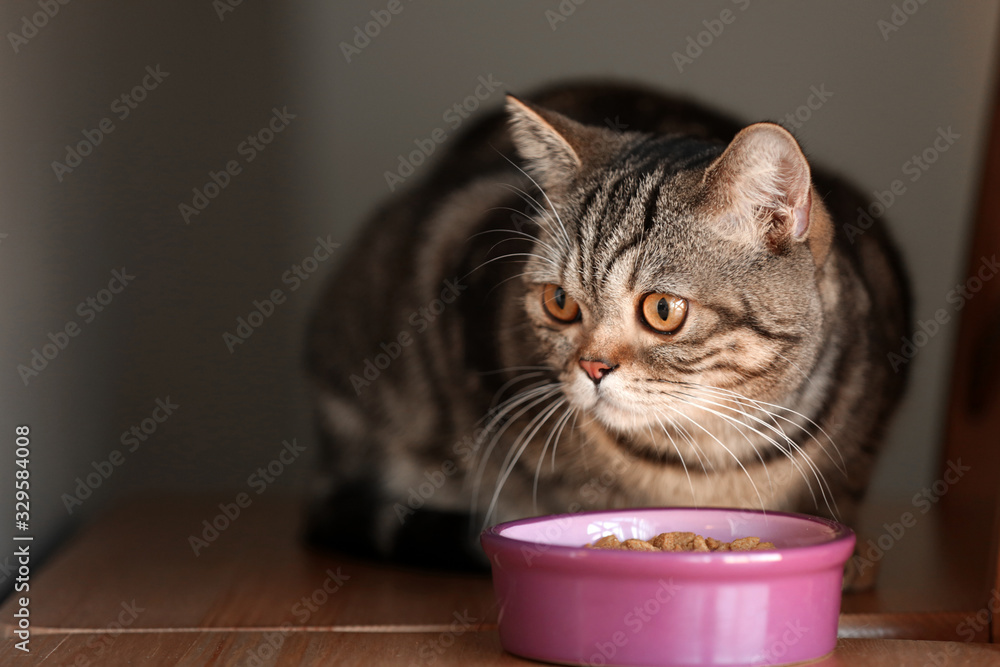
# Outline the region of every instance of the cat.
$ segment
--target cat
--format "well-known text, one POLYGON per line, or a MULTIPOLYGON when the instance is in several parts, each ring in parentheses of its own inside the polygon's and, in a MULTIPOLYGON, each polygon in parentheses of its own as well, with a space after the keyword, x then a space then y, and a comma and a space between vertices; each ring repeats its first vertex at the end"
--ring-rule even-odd
POLYGON ((485 562, 476 538, 487 524, 540 514, 638 506, 721 506, 805 512, 853 523, 892 413, 904 391, 906 371, 893 372, 886 358, 910 328, 910 302, 903 262, 879 219, 860 234, 844 233, 867 202, 847 183, 811 167, 794 135, 775 123, 743 124, 694 103, 631 84, 581 81, 555 86, 507 104, 452 140, 437 162, 377 211, 324 289, 309 326, 306 365, 315 391, 322 471, 307 522, 311 543, 416 565, 453 569, 479 569, 485 562))

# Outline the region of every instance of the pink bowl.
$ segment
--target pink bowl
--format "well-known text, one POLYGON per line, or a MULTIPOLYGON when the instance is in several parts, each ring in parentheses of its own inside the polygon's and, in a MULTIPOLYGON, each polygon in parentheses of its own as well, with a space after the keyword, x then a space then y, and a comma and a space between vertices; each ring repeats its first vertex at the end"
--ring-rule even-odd
POLYGON ((834 521, 798 514, 727 509, 654 508, 601 511, 534 518, 494 525, 481 535, 482 544, 491 561, 494 586, 500 607, 499 626, 501 642, 506 651, 528 658, 562 664, 659 666, 676 665, 753 665, 782 664, 815 659, 835 649, 844 565, 852 552, 856 538, 850 529, 834 521), (775 543, 775 551, 655 553, 585 549, 581 546, 612 533, 620 539, 645 539, 669 531, 688 531, 726 541, 751 535, 775 543))

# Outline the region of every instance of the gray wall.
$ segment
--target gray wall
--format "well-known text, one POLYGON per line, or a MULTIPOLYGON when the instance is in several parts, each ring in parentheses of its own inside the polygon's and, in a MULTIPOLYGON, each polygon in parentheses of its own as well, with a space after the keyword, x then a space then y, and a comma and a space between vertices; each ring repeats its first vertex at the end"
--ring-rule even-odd
MULTIPOLYGON (((409 3, 348 63, 341 47, 387 3, 241 3, 220 20, 211 3, 69 3, 17 49, 0 45, 0 196, 5 214, 0 225, 0 320, 2 437, 12 442, 15 423, 32 426, 32 532, 46 544, 61 530, 124 494, 149 491, 208 491, 228 501, 256 469, 275 458, 284 439, 310 442, 309 410, 299 369, 302 327, 319 279, 336 260, 337 253, 295 291, 281 276, 312 252, 318 236, 344 243, 369 210, 389 193, 383 173, 443 122, 443 112, 475 91, 478 77, 491 75, 514 93, 569 76, 621 76, 693 95, 747 119, 781 119, 808 101, 813 86, 834 93, 795 131, 813 159, 848 175, 867 192, 887 189, 896 178, 907 186, 887 214, 912 271, 921 320, 942 306, 961 274, 992 71, 998 3, 927 3, 885 40, 877 22, 891 20, 891 2, 570 3, 409 3), (177 208, 232 159, 242 171, 187 225, 177 208), (287 300, 231 354, 222 337, 276 288, 287 300), (59 182, 51 165, 107 116, 116 128, 59 182), (118 449, 122 464, 70 514, 60 498, 118 449), (17 369, 72 320, 80 332, 26 385, 17 369), (961 137, 913 183, 903 165, 949 126, 961 137), (283 107, 296 116, 251 163, 238 147, 283 107), (122 433, 153 415, 157 400, 168 398, 179 407, 133 452, 120 441, 122 433), (735 19, 680 72, 673 57, 727 8, 735 19), (106 287, 113 271, 123 267, 136 278, 91 320, 77 305, 106 287), (170 73, 122 120, 112 100, 142 82, 147 65, 170 73), (563 22, 549 23, 560 7, 576 9, 563 22)), ((906 499, 933 476, 954 325, 933 336, 915 358, 912 388, 876 477, 875 496, 906 499)), ((3 32, 21 31, 23 18, 39 11, 37 3, 17 1, 0 5, 3 32)), ((311 449, 278 477, 274 486, 300 486, 309 476, 311 449)), ((12 478, 0 474, 1 506, 11 506, 12 478)), ((13 470, 12 450, 2 448, 1 471, 13 470)), ((500 89, 486 104, 500 104, 500 89)))

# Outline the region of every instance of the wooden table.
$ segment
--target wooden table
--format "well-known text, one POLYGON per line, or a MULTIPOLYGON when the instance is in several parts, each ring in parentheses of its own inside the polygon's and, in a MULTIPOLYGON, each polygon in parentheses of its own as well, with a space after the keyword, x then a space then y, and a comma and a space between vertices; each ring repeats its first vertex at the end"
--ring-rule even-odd
MULTIPOLYGON (((217 516, 219 499, 145 499, 122 504, 83 530, 31 576, 31 654, 17 651, 10 624, 16 600, 8 599, 0 612, 4 627, 0 664, 91 665, 142 664, 222 665, 317 664, 358 665, 478 665, 536 664, 502 652, 496 629, 497 609, 489 577, 404 570, 307 550, 299 543, 300 503, 275 496, 260 496, 196 555, 188 538, 202 534, 204 520, 217 516)), ((896 547, 885 554, 883 569, 888 585, 875 594, 845 596, 838 649, 819 665, 1000 665, 1000 646, 989 644, 987 630, 974 635, 974 641, 918 641, 911 637, 959 639, 958 625, 977 612, 971 597, 941 593, 953 589, 930 582, 914 587, 912 578, 897 590, 898 579, 920 575, 909 551, 896 547)), ((927 567, 947 563, 948 553, 937 553, 927 567)), ((913 547, 925 539, 915 532, 907 536, 913 547)))

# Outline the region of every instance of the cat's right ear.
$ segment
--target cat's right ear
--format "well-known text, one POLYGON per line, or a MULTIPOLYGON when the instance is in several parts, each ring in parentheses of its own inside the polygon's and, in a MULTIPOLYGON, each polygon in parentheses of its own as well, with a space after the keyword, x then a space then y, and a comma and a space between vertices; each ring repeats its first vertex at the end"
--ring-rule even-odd
POLYGON ((796 243, 808 242, 817 265, 821 265, 828 253, 832 239, 832 224, 818 195, 814 197, 809 164, 796 139, 785 129, 775 123, 761 122, 746 127, 736 135, 721 156, 708 167, 704 176, 707 208, 725 221, 724 229, 736 237, 755 243, 764 243, 773 253, 781 253, 796 243))
POLYGON ((529 172, 548 193, 553 194, 563 189, 591 163, 607 141, 600 128, 587 127, 556 112, 536 106, 508 94, 506 100, 506 109, 510 119, 512 138, 519 155, 525 160, 529 172))

